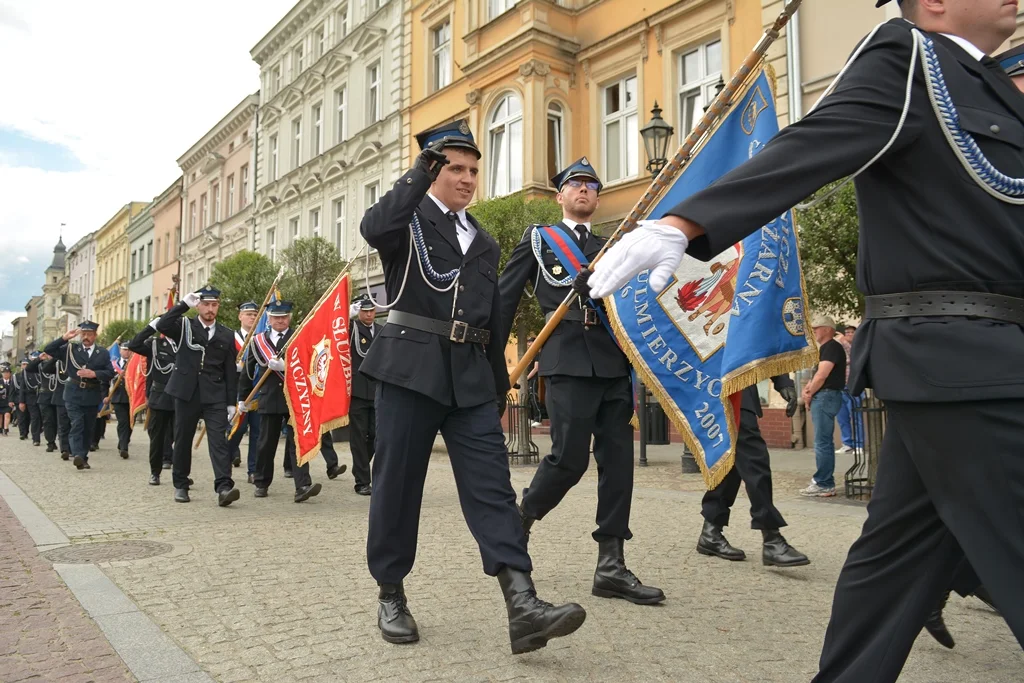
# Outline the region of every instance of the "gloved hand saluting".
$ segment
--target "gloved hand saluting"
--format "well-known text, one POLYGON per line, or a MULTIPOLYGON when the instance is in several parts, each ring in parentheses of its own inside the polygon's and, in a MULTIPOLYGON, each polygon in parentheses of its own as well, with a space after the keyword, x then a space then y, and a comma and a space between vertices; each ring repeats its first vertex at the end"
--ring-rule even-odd
POLYGON ((430 178, 432 182, 436 179, 444 165, 448 165, 449 161, 446 156, 440 151, 429 146, 421 152, 416 161, 415 167, 425 172, 430 178))
POLYGON ((192 308, 196 307, 200 300, 199 294, 195 292, 192 292, 185 295, 182 299, 182 301, 189 305, 192 308))
POLYGON ((653 292, 660 293, 671 279, 688 247, 688 239, 679 229, 652 221, 640 221, 635 229, 624 236, 606 252, 594 267, 594 272, 589 281, 592 297, 596 299, 605 297, 621 288, 640 272, 650 269, 649 286, 653 292))

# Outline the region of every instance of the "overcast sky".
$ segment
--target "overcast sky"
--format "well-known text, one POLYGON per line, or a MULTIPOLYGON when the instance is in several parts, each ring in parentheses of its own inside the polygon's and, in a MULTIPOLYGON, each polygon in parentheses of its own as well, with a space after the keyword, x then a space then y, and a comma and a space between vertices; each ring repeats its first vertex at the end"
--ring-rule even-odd
POLYGON ((7 330, 32 296, 41 292, 44 269, 48 266, 63 223, 66 247, 98 228, 128 201, 150 201, 180 175, 175 161, 245 96, 259 90, 258 67, 250 57, 250 49, 296 4, 294 0, 179 0, 171 4, 123 0, 0 0, 0 149, 0 330, 7 330))

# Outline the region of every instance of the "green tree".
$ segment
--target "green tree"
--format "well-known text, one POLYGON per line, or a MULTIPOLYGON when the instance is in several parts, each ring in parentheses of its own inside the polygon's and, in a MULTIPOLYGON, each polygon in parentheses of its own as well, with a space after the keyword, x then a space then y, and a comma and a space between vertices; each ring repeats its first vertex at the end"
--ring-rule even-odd
POLYGON ((321 237, 298 239, 281 254, 286 267, 286 274, 281 288, 283 298, 293 302, 293 323, 296 327, 315 305, 335 280, 346 264, 332 243, 321 237))
MULTIPOLYGON (((840 317, 862 317, 864 308, 863 295, 857 290, 855 281, 858 251, 859 227, 855 190, 853 184, 849 183, 816 207, 799 212, 797 217, 801 259, 809 303, 813 311, 840 317)), ((819 191, 814 197, 821 196, 834 188, 834 183, 819 191)))
POLYGON ((221 291, 221 303, 217 321, 230 328, 237 328, 237 306, 241 303, 251 300, 261 305, 277 275, 278 267, 266 256, 250 251, 241 251, 214 265, 210 278, 210 284, 221 291))
POLYGON ((103 327, 98 337, 98 344, 104 347, 109 347, 120 336, 120 343, 125 343, 131 340, 149 321, 139 321, 130 319, 114 320, 103 327))

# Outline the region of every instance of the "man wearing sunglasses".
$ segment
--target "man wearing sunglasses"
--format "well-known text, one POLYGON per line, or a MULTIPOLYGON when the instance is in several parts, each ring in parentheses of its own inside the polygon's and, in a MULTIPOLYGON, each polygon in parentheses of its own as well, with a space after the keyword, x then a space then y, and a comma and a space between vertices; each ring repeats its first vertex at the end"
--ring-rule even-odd
MULTIPOLYGON (((637 604, 653 604, 665 600, 662 590, 642 584, 624 563, 623 544, 632 537, 629 525, 634 463, 632 426, 633 402, 629 363, 605 324, 595 301, 575 297, 569 311, 548 340, 540 359, 540 374, 546 382, 546 405, 551 425, 552 453, 543 459, 521 500, 520 513, 527 536, 534 522, 544 518, 581 478, 589 466, 591 438, 598 467, 597 529, 592 536, 600 546, 592 593, 597 596, 621 598, 637 604)), ((606 240, 593 234, 590 219, 598 207, 602 183, 585 156, 552 178, 564 219, 553 226, 531 226, 514 251, 499 282, 503 331, 507 340, 513 318, 527 283, 531 283, 540 307, 548 318, 571 290, 574 276, 601 248, 606 240)))

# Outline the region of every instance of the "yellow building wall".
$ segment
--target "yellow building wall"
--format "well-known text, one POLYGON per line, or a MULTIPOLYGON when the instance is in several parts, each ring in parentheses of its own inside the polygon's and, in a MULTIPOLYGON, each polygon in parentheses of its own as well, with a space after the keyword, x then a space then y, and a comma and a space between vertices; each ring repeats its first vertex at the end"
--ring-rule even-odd
POLYGON ((97 281, 94 309, 95 322, 99 323, 101 329, 113 321, 127 318, 128 296, 127 288, 129 273, 129 245, 127 237, 127 228, 131 219, 139 213, 147 206, 147 202, 131 202, 122 207, 97 233, 96 273, 97 281))

